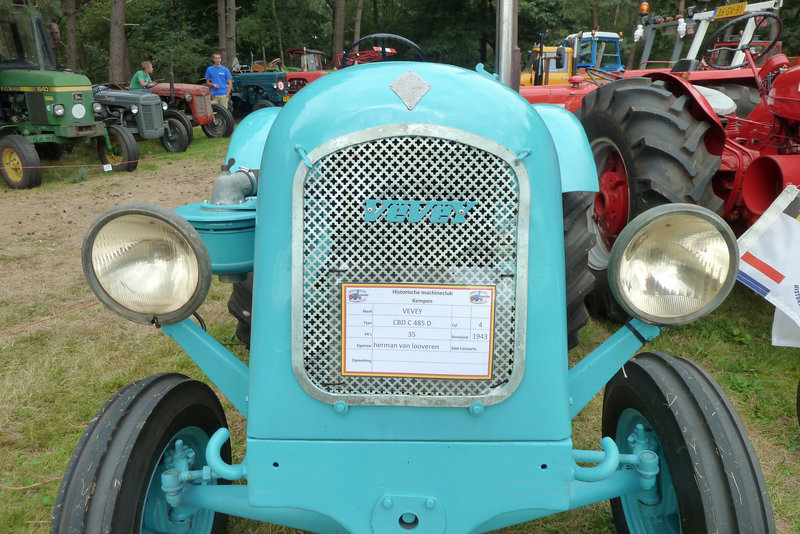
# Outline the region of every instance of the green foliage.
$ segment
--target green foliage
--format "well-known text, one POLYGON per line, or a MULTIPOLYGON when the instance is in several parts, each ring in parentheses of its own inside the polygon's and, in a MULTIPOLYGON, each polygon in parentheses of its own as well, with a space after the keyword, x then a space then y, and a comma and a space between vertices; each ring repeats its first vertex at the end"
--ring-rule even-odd
MULTIPOLYGON (((363 0, 360 36, 381 32, 400 34, 419 44, 431 60, 473 68, 477 62, 484 62, 490 70, 495 70, 494 60, 496 0, 363 0)), ((196 82, 210 63, 210 54, 218 48, 217 19, 217 2, 213 0, 128 0, 126 4, 127 35, 132 73, 143 59, 149 59, 154 63, 154 79, 168 79, 171 52, 175 81, 196 82)), ((244 65, 263 58, 269 61, 282 55, 287 63, 286 50, 305 47, 330 53, 332 38, 332 2, 324 0, 237 0, 237 57, 244 65)), ((628 63, 633 48, 636 65, 642 46, 633 42, 633 32, 640 21, 638 14, 639 0, 519 0, 518 41, 524 60, 529 50, 543 38, 547 45, 560 44, 567 34, 594 29, 623 33, 622 50, 624 63, 628 63)), ((108 73, 110 3, 106 0, 87 0, 79 3, 78 41, 82 60, 80 70, 95 82, 107 81, 108 73)), ((781 15, 784 21, 783 50, 792 56, 800 49, 800 0, 785 0, 781 15)), ((53 18, 63 26, 63 4, 58 0, 40 0, 39 4, 47 19, 53 18)), ((652 15, 675 16, 678 12, 679 0, 650 1, 652 15)), ((669 59, 675 38, 660 36, 655 41, 652 59, 669 59)), ((356 0, 348 0, 344 44, 353 43, 356 0)), ((60 61, 65 64, 66 48, 59 47, 60 61)), ((724 2, 714 0, 708 9, 724 2)))

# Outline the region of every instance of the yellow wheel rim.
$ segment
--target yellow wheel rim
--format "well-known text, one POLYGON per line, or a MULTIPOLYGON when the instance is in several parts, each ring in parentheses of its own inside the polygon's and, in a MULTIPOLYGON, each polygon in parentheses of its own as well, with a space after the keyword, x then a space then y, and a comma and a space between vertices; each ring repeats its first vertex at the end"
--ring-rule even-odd
POLYGON ((22 181, 24 170, 22 163, 16 151, 10 148, 5 148, 2 153, 2 164, 6 175, 10 181, 17 183, 22 181))
POLYGON ((111 151, 106 151, 106 157, 108 161, 111 165, 116 166, 122 164, 124 160, 123 150, 121 144, 118 139, 114 136, 110 136, 111 147, 111 151))

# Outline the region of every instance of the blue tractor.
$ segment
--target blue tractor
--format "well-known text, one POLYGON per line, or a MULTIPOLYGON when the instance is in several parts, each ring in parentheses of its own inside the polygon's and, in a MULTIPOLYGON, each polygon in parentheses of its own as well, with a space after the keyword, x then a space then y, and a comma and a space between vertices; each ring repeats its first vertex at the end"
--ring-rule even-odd
POLYGON ((176 341, 247 420, 244 460, 232 464, 227 418, 215 393, 205 384, 178 374, 158 374, 124 387, 99 410, 77 445, 58 494, 51 532, 224 532, 228 514, 324 533, 480 533, 610 499, 617 531, 639 534, 690 532, 774 532, 771 508, 760 466, 740 419, 715 381, 694 362, 661 353, 635 353, 666 326, 692 321, 712 311, 734 284, 738 258, 735 238, 722 219, 701 207, 671 204, 646 212, 627 226, 615 243, 609 263, 609 284, 632 319, 571 369, 566 354, 586 316, 582 300, 591 283, 585 256, 592 241, 586 230, 586 200, 599 186, 587 137, 572 114, 552 105, 531 105, 491 75, 439 64, 402 61, 353 66, 327 75, 294 96, 284 107, 254 111, 238 125, 210 200, 170 210, 148 203, 123 204, 102 214, 89 229, 83 247, 84 270, 91 288, 110 309, 134 322, 152 324, 176 341), (250 353, 246 364, 207 333, 197 313, 214 276, 242 285, 252 271, 252 296, 245 307, 250 353), (602 433, 593 451, 575 447, 571 421, 603 389, 602 433), (336 108, 337 121, 325 118, 336 108))

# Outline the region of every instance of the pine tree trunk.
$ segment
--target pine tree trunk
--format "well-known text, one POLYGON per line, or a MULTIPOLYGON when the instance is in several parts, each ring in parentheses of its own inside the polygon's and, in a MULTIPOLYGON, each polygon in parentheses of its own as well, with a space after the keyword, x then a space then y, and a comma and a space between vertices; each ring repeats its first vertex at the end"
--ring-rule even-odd
POLYGON ((76 0, 66 0, 64 4, 66 19, 65 29, 67 44, 67 67, 74 71, 78 71, 78 64, 77 27, 77 13, 76 0))
POLYGON ((275 0, 272 0, 271 5, 271 9, 276 31, 277 35, 279 51, 280 55, 281 63, 285 65, 284 48, 283 50, 282 40, 281 27, 280 22, 278 18, 276 9, 275 0))
POLYGON ((345 16, 346 0, 336 0, 334 15, 333 36, 332 53, 333 57, 343 52, 344 32, 345 16))
POLYGON ((124 84, 130 81, 131 73, 129 63, 126 61, 128 56, 127 49, 127 41, 125 31, 125 0, 111 0, 110 23, 110 40, 109 63, 109 81, 112 83, 124 84))
POLYGON ((227 21, 226 42, 227 60, 225 63, 226 66, 231 66, 236 55, 236 0, 227 0, 227 11, 226 15, 227 21))
POLYGON ((363 0, 357 0, 356 8, 354 18, 354 26, 353 43, 359 40, 361 36, 361 27, 363 8, 363 0))
POLYGON ((219 51, 221 55, 223 64, 227 64, 228 61, 226 47, 227 43, 226 36, 227 28, 226 24, 225 11, 226 4, 225 0, 217 0, 217 12, 218 34, 218 43, 219 51))

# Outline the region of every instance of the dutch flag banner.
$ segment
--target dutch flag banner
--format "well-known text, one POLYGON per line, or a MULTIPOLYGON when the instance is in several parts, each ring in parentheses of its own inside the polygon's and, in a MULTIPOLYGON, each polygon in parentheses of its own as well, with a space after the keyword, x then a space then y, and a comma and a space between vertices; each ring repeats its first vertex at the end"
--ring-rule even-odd
POLYGON ((776 313, 773 325, 773 345, 800 347, 800 192, 796 186, 790 184, 756 222, 739 238, 740 262, 738 280, 776 306, 776 313))

